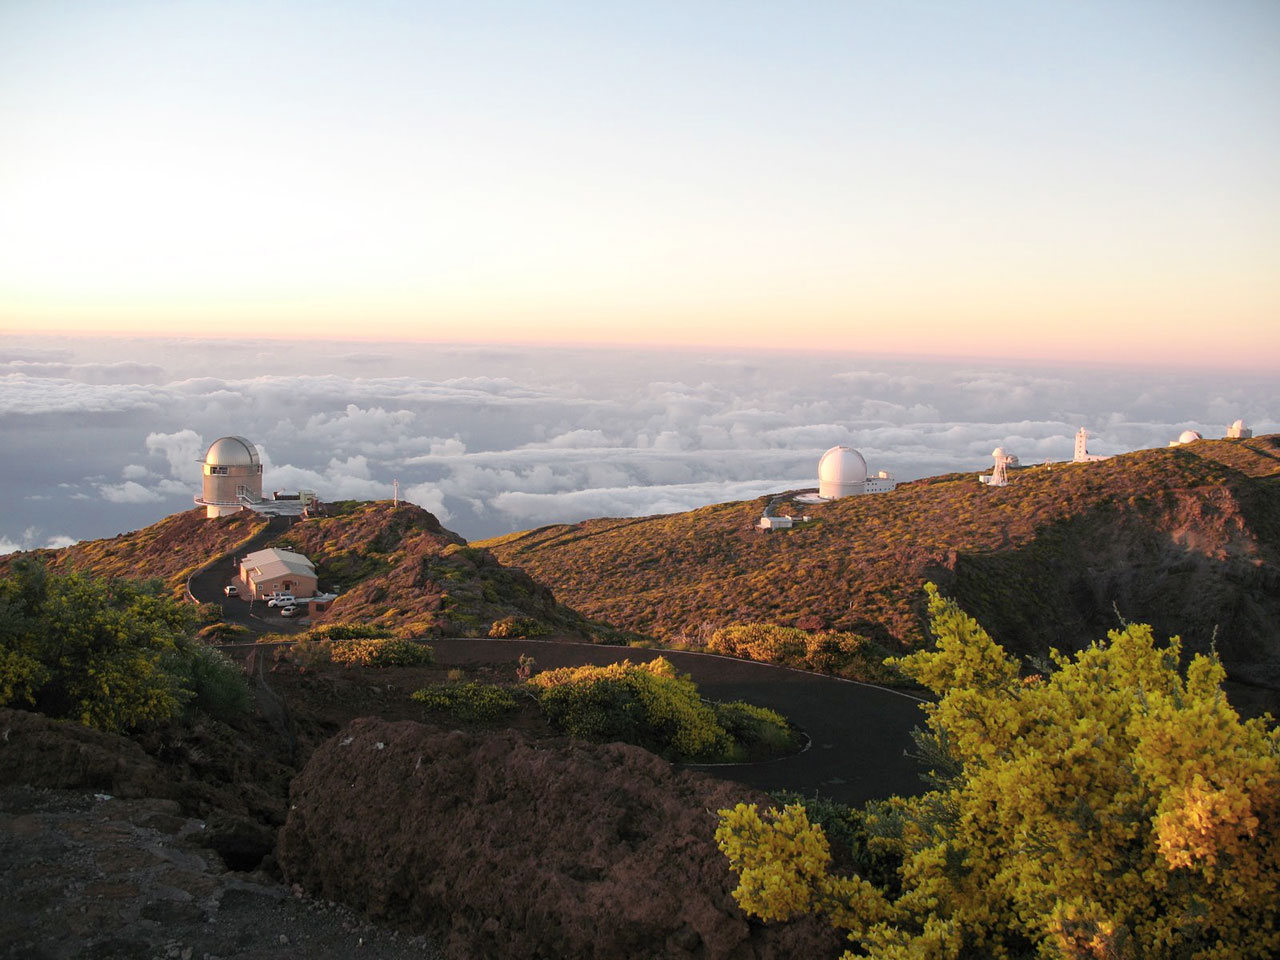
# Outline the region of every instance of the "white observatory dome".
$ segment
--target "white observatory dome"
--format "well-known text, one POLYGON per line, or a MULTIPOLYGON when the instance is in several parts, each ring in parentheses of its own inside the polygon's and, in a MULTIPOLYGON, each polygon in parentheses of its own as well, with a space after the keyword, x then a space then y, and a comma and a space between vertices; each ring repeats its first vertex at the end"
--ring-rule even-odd
POLYGON ((213 466, 246 466, 260 464, 260 459, 255 446, 245 438, 237 436, 227 436, 215 440, 206 453, 204 463, 213 466))
POLYGON ((1180 433, 1177 443, 1180 444, 1186 444, 1203 439, 1202 438, 1201 434, 1193 430, 1187 430, 1180 433))
POLYGON ((1002 458, 1006 455, 1003 447, 998 447, 993 450, 992 454, 993 458, 1002 458))
POLYGON ((819 495, 825 498, 832 499, 864 492, 867 475, 867 464, 862 455, 855 449, 845 446, 835 446, 825 452, 820 460, 818 469, 819 479, 819 495))

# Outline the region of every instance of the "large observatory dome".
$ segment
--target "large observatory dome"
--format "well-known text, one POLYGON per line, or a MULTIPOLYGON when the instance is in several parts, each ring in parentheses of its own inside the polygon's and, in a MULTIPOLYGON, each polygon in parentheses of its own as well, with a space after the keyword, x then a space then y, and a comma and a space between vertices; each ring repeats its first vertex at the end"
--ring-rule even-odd
POLYGON ((202 463, 202 494, 195 498, 195 503, 206 506, 208 518, 213 518, 238 512, 248 504, 260 502, 262 498, 262 466, 256 446, 246 439, 238 436, 228 436, 217 439, 210 446, 202 463))
POLYGON ((1178 444, 1186 444, 1203 439, 1202 438, 1201 434, 1193 430, 1186 430, 1179 435, 1178 444))
POLYGON ((215 440, 208 450, 203 462, 208 465, 227 466, 241 466, 256 465, 261 463, 255 445, 241 436, 227 436, 215 440))
POLYGON ((820 460, 818 469, 819 479, 819 496, 831 499, 864 492, 867 475, 867 464, 860 452, 848 446, 836 446, 826 451, 820 460))

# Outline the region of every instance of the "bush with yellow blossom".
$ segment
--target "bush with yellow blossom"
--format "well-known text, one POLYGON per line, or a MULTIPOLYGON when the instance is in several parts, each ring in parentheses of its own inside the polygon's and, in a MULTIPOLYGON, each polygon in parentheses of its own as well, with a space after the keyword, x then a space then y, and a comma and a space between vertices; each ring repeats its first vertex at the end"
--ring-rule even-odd
POLYGON ((1225 673, 1215 657, 1196 656, 1180 674, 1180 642, 1156 643, 1148 626, 1130 625, 1073 656, 1052 652, 1049 675, 1021 678, 1017 664, 966 614, 928 585, 935 648, 897 659, 896 666, 940 697, 924 707, 935 754, 948 759, 933 771, 934 791, 868 806, 864 822, 882 853, 897 855, 900 889, 892 891, 856 876, 832 875, 826 837, 799 803, 761 813, 748 804, 721 811, 717 839, 739 881, 735 896, 745 912, 769 920, 820 910, 847 931, 855 946, 845 955, 900 960, 966 960, 970 958, 1095 958, 1109 960, 1267 958, 1280 954, 1280 734, 1270 717, 1242 721, 1220 690, 1225 673))

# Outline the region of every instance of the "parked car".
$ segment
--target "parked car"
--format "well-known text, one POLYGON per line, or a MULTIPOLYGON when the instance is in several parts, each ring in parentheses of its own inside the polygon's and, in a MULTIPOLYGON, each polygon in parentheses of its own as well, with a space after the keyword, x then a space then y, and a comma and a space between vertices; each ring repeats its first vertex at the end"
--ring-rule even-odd
POLYGON ((231 584, 224 587, 224 594, 228 597, 233 597, 238 595, 238 588, 235 584, 231 584))
POLYGON ((269 597, 267 601, 268 607, 283 607, 295 604, 295 597, 291 594, 277 594, 269 597))
POLYGON ((302 611, 299 606, 290 604, 281 608, 279 612, 282 617, 292 617, 300 615, 302 611))

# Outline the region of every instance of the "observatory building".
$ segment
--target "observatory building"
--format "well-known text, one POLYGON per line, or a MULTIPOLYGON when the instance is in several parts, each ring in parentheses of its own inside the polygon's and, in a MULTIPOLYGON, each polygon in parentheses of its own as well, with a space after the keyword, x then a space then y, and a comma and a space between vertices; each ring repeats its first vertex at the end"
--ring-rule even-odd
POLYGON ((1168 442, 1170 447, 1188 444, 1203 439, 1202 435, 1196 431, 1188 429, 1183 431, 1179 436, 1177 440, 1168 442))
POLYGON ((207 507, 207 518, 214 518, 236 513, 248 505, 262 502, 262 466, 257 449, 249 440, 238 436, 226 436, 213 441, 202 462, 202 493, 194 499, 194 503, 207 507))
POLYGON ((993 451, 993 470, 991 474, 981 474, 977 477, 981 483, 994 487, 1003 487, 1008 485, 1008 467, 1019 465, 1019 458, 1015 455, 1006 452, 1003 447, 996 447, 993 451))
POLYGON ((1110 458, 1109 455, 1089 454, 1087 447, 1088 433, 1084 427, 1081 427, 1076 435, 1074 453, 1072 462, 1076 463, 1095 462, 1102 461, 1110 458))
POLYGON ((818 468, 819 480, 818 496, 823 499, 836 499, 847 496, 868 493, 887 492, 896 488, 896 480, 883 470, 874 476, 869 476, 866 462, 860 452, 850 447, 841 445, 830 448, 821 457, 818 468))
POLYGON ((1247 439, 1252 438, 1253 434, 1252 429, 1246 427, 1242 419, 1237 419, 1227 428, 1226 439, 1247 439))

